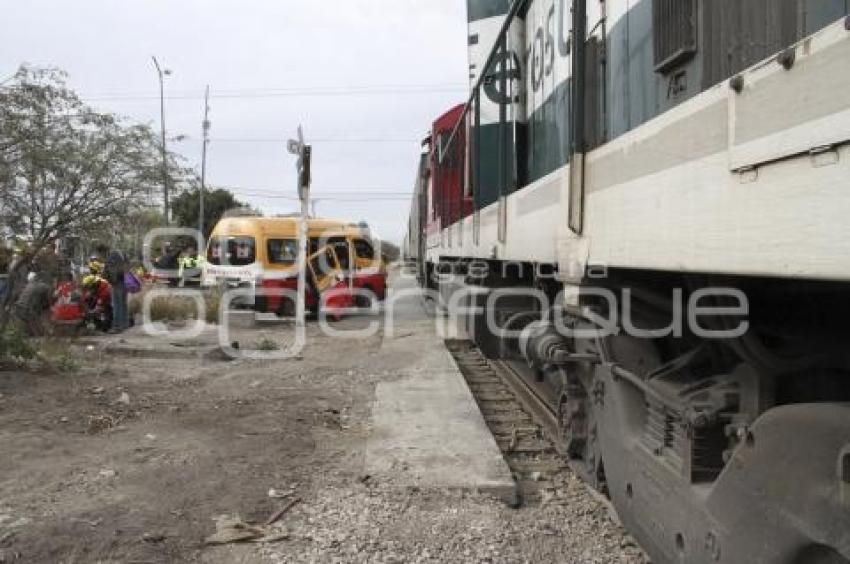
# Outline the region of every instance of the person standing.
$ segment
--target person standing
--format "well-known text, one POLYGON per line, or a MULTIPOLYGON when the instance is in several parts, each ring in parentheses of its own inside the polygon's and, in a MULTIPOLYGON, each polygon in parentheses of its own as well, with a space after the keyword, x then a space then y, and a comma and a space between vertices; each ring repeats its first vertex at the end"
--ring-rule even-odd
POLYGON ((190 246, 181 255, 179 262, 179 273, 180 287, 189 286, 198 286, 200 283, 199 277, 200 277, 198 253, 194 247, 190 246))
POLYGON ((127 270, 128 262, 126 255, 121 251, 117 249, 109 251, 108 248, 104 248, 101 254, 106 254, 107 258, 104 270, 106 280, 111 285, 112 299, 112 314, 113 318, 112 327, 112 332, 120 332, 125 330, 129 327, 128 304, 128 294, 125 282, 125 275, 127 270))
POLYGON ((101 258, 97 255, 93 255, 89 258, 88 267, 88 274, 97 275, 99 276, 103 274, 104 265, 101 258))
POLYGON ((163 252, 156 264, 157 269, 162 271, 159 275, 166 279, 170 287, 177 287, 180 279, 179 272, 179 251, 173 248, 170 242, 166 242, 164 246, 163 252))
POLYGON ((18 322, 25 330, 28 336, 40 336, 44 334, 47 327, 46 316, 51 306, 50 289, 48 285, 44 280, 44 274, 30 272, 27 276, 27 282, 14 305, 13 311, 18 322))
POLYGON ((8 310, 13 306, 18 294, 21 290, 28 280, 28 275, 32 270, 32 264, 27 261, 25 250, 21 247, 16 247, 8 266, 6 280, 2 294, 2 300, 0 300, 0 310, 8 310))

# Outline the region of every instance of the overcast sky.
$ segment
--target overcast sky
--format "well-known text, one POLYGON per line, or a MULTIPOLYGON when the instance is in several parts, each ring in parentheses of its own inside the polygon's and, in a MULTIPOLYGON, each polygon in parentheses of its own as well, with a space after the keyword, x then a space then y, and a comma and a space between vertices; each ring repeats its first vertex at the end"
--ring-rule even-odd
POLYGON ((166 126, 169 136, 186 135, 188 140, 170 145, 199 169, 204 85, 211 86, 211 143, 208 158, 208 185, 232 187, 239 197, 271 215, 296 210, 294 160, 285 151, 285 141, 303 123, 307 140, 314 145, 313 187, 320 216, 369 221, 386 240, 399 241, 403 235, 409 201, 399 193, 411 193, 421 140, 433 119, 466 97, 467 66, 465 0, 6 0, 0 27, 0 81, 13 73, 21 63, 58 66, 70 73, 70 84, 92 105, 159 127, 159 89, 151 55, 174 73, 166 82, 166 126), (385 199, 377 199, 373 192, 392 192, 385 199))

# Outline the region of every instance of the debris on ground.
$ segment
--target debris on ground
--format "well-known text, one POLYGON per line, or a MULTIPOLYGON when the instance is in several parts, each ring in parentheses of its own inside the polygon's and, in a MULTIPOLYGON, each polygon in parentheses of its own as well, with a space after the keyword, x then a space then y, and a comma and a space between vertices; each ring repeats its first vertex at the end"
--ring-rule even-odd
POLYGON ((258 539, 265 535, 265 531, 258 527, 249 524, 243 521, 241 517, 237 515, 221 515, 215 518, 216 528, 216 532, 205 539, 205 544, 212 545, 226 544, 258 539))
POLYGON ((78 518, 79 519, 74 519, 74 521, 86 524, 93 528, 98 526, 103 522, 103 518, 98 518, 93 520, 78 518))
POLYGON ((113 428, 116 424, 116 419, 107 414, 102 414, 100 415, 90 415, 88 419, 88 423, 87 434, 95 434, 113 428))
POLYGON ((216 523, 216 532, 205 539, 205 545, 219 545, 244 542, 270 543, 288 539, 290 537, 289 532, 270 529, 266 526, 253 525, 246 522, 238 515, 220 515, 214 519, 216 523))
POLYGON ((342 427, 340 410, 332 408, 328 408, 323 411, 321 415, 322 420, 324 426, 339 429, 343 428, 342 427))
POLYGON ((230 362, 235 360, 235 357, 227 352, 221 347, 216 347, 208 351, 203 354, 203 359, 210 361, 230 362))
POLYGON ((293 486, 285 490, 281 489, 270 488, 268 491, 268 498, 276 498, 280 499, 288 497, 294 494, 296 491, 294 486, 293 486))
POLYGON ((290 510, 297 504, 302 500, 296 497, 288 502, 288 503, 278 510, 271 515, 264 524, 265 526, 269 526, 276 522, 286 514, 290 510))

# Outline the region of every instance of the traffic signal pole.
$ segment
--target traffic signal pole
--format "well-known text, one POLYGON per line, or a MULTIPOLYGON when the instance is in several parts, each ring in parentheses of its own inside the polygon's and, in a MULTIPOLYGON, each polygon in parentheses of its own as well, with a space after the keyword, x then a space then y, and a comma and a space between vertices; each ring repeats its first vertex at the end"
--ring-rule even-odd
MULTIPOLYGON (((297 264, 298 264, 298 280, 296 310, 296 323, 298 327, 305 328, 306 304, 306 269, 308 238, 308 214, 309 198, 301 197, 301 215, 299 229, 299 248, 297 264)), ((309 187, 305 187, 305 192, 309 193, 309 187)))
POLYGON ((301 203, 301 215, 299 229, 299 247, 297 259, 298 279, 296 309, 296 327, 303 330, 306 325, 306 280, 308 237, 308 225, 310 198, 309 194, 310 182, 311 147, 304 142, 302 129, 299 125, 297 140, 290 140, 288 144, 289 152, 298 156, 296 167, 298 174, 298 192, 301 203))

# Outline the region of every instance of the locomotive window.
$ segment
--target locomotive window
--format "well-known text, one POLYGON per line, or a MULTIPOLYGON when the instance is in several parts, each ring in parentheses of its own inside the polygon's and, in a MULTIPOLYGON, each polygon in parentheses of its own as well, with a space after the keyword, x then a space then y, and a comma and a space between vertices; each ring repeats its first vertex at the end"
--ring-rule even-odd
POLYGON ((655 71, 665 73, 693 56, 697 48, 697 33, 695 0, 653 0, 653 34, 655 71))

